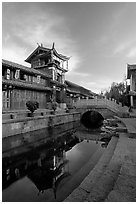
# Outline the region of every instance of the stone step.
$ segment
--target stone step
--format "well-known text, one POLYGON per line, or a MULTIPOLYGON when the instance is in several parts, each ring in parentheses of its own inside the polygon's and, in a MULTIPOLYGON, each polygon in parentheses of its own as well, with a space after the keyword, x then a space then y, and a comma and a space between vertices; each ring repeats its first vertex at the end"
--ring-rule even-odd
POLYGON ((136 152, 136 140, 134 139, 127 138, 125 149, 126 149, 123 161, 118 178, 112 190, 109 194, 105 201, 106 202, 136 202, 136 152))
POLYGON ((86 200, 90 193, 92 189, 99 180, 103 173, 106 169, 111 159, 117 144, 118 140, 118 138, 113 136, 107 148, 101 157, 97 162, 97 163, 94 168, 93 168, 89 174, 82 182, 79 186, 79 187, 74 190, 64 201, 67 202, 82 202, 86 200))
POLYGON ((114 117, 119 119, 122 125, 123 123, 124 127, 126 127, 128 133, 132 134, 136 134, 136 118, 123 118, 115 117, 114 115, 114 117))
POLYGON ((107 166, 105 172, 104 170, 103 174, 95 184, 91 190, 90 194, 89 195, 85 201, 88 202, 103 202, 106 198, 112 189, 113 189, 115 182, 117 179, 120 172, 120 169, 122 164, 123 158, 125 154, 125 144, 123 144, 124 138, 123 138, 120 136, 118 140, 118 142, 116 148, 110 161, 107 166))

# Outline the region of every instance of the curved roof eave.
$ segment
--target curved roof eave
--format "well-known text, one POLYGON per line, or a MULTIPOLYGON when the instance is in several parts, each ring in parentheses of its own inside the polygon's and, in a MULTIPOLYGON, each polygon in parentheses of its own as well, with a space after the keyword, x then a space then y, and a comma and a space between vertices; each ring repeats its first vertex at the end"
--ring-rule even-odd
POLYGON ((58 55, 56 56, 65 61, 66 61, 70 59, 71 58, 58 53, 54 47, 53 51, 55 55, 58 55))
POLYGON ((28 59, 24 60, 29 63, 31 63, 31 59, 35 54, 38 50, 46 51, 47 52, 53 50, 54 54, 61 59, 65 61, 70 59, 71 58, 58 53, 55 48, 52 48, 52 49, 39 46, 26 58, 28 59))
POLYGON ((28 57, 25 61, 29 63, 31 63, 31 59, 35 53, 39 50, 48 51, 52 50, 51 49, 42 47, 40 46, 38 46, 28 57))

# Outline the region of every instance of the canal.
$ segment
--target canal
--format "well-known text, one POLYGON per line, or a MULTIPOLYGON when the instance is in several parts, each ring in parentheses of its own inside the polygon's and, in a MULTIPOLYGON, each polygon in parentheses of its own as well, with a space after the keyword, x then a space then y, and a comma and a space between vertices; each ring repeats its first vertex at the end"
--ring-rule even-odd
MULTIPOLYGON (((47 130, 42 130, 35 132, 27 133, 27 139, 29 133, 32 137, 38 138, 39 135, 41 135, 41 140, 34 140, 28 144, 27 142, 21 147, 15 148, 3 153, 2 170, 2 201, 5 202, 60 202, 64 200, 82 181, 94 167, 97 162, 103 153, 108 143, 102 142, 100 139, 100 132, 96 131, 88 131, 80 128, 80 124, 76 123, 75 124, 71 123, 67 129, 66 125, 59 126, 53 129, 47 130), (47 138, 45 134, 49 134, 47 138)), ((26 138, 24 134, 19 137, 26 138)))

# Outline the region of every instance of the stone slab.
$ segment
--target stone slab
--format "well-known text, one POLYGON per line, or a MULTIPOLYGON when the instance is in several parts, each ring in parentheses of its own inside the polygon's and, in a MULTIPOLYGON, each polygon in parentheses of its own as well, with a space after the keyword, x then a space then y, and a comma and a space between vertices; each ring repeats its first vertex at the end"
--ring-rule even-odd
POLYGON ((69 195, 64 201, 65 202, 83 202, 88 195, 88 192, 79 187, 73 191, 74 193, 69 195))

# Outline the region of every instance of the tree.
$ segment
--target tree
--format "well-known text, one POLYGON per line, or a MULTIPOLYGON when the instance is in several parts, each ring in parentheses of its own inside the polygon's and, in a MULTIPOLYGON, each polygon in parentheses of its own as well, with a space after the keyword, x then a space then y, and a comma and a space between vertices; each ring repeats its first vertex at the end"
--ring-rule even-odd
POLYGON ((110 90, 105 92, 105 96, 109 99, 109 98, 114 99, 118 102, 117 103, 121 102, 123 104, 121 105, 125 105, 129 106, 128 99, 127 91, 125 90, 127 90, 125 85, 124 82, 120 82, 120 83, 113 82, 111 85, 110 90))

